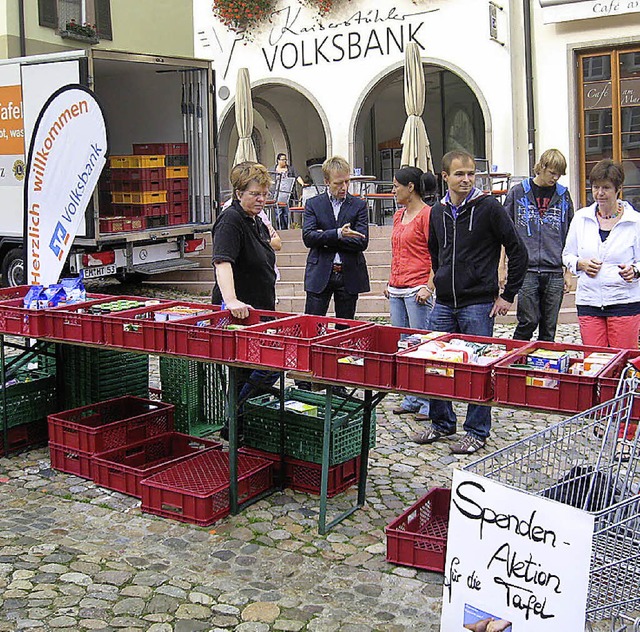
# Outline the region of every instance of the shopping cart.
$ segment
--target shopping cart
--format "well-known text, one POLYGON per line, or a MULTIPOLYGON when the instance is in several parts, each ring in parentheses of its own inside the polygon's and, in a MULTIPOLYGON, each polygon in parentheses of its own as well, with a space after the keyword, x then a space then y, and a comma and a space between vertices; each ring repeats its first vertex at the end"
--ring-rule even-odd
POLYGON ((542 496, 566 503, 593 515, 594 523, 586 616, 586 630, 592 630, 592 622, 610 619, 612 632, 640 632, 640 442, 637 427, 630 419, 634 398, 640 397, 638 373, 632 365, 623 371, 618 385, 616 398, 569 418, 469 465, 464 469, 529 494, 542 496))

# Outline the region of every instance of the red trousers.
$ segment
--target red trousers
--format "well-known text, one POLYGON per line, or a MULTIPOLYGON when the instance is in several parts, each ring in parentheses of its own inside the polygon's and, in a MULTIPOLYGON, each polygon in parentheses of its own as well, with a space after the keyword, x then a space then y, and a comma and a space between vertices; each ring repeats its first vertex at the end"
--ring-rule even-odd
MULTIPOLYGON (((591 346, 597 346, 630 349, 638 349, 638 339, 640 331, 640 314, 631 316, 607 317, 583 316, 579 317, 579 324, 583 344, 591 346)), ((627 428, 626 439, 631 440, 635 435, 637 424, 631 422, 627 428)), ((618 433, 619 438, 623 438, 625 428, 621 426, 618 433)))
POLYGON ((640 314, 631 316, 607 317, 585 316, 579 316, 579 325, 583 345, 630 349, 638 349, 638 339, 640 331, 640 314))

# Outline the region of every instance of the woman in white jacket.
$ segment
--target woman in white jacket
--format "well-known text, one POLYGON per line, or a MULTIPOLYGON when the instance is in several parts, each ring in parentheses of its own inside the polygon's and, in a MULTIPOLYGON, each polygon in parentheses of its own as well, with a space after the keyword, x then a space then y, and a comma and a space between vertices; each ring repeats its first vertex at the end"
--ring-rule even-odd
POLYGON ((630 204, 619 199, 624 179, 624 172, 621 164, 606 159, 597 163, 592 169, 589 177, 595 202, 589 206, 578 210, 570 226, 563 254, 563 264, 574 274, 578 276, 576 299, 582 342, 586 345, 637 349, 640 324, 640 216, 630 204))

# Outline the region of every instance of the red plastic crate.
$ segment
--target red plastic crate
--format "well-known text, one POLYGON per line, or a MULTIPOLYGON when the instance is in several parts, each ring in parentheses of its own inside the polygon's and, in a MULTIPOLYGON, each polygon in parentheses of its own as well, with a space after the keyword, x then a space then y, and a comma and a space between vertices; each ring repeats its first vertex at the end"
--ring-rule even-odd
MULTIPOLYGON (((85 305, 93 300, 107 296, 102 294, 87 294, 88 301, 71 305, 65 305, 40 310, 28 309, 23 306, 23 298, 15 298, 0 301, 0 333, 5 333, 36 338, 45 337, 51 337, 52 333, 49 322, 49 314, 81 305, 85 305)), ((10 289, 24 291, 23 297, 30 286, 22 286, 10 289)))
POLYGON ((4 439, 4 433, 0 431, 0 457, 8 453, 31 448, 38 445, 47 443, 47 423, 45 419, 39 420, 16 426, 7 429, 7 449, 5 452, 4 439))
POLYGON ((175 432, 160 435, 143 441, 125 445, 112 451, 96 454, 92 457, 92 477, 95 483, 103 487, 140 498, 142 494, 140 486, 141 480, 205 451, 213 449, 221 449, 222 444, 218 442, 190 436, 175 432))
POLYGON ((155 320, 157 312, 167 308, 184 306, 194 308, 202 308, 208 312, 194 318, 202 318, 217 309, 209 304, 178 301, 170 301, 163 304, 147 306, 126 311, 116 314, 103 316, 106 345, 157 353, 165 352, 166 343, 165 334, 165 325, 170 321, 161 321, 155 320))
POLYGON ((188 143, 178 142, 173 143, 133 143, 133 155, 152 155, 156 154, 175 155, 188 155, 188 143))
POLYGON ((395 357, 398 350, 398 343, 402 337, 410 334, 426 332, 407 328, 401 328, 383 325, 371 325, 332 336, 313 344, 311 348, 311 368, 313 375, 324 380, 376 388, 393 388, 395 384, 395 357), (348 358, 352 361, 347 363, 343 360, 348 358))
POLYGON ((119 181, 134 181, 157 182, 161 182, 160 190, 166 190, 166 176, 164 167, 154 167, 152 168, 134 168, 112 169, 111 172, 111 182, 113 183, 119 181))
POLYGON ((114 180, 110 186, 110 192, 127 192, 136 193, 151 192, 166 191, 166 183, 162 180, 114 180))
MULTIPOLYGON (((282 458, 285 468, 285 486, 297 491, 315 495, 320 495, 322 465, 300 460, 286 456, 282 458)), ((341 493, 352 486, 357 485, 360 479, 360 457, 358 456, 343 463, 337 464, 329 467, 327 493, 327 497, 331 498, 341 493)), ((239 449, 239 453, 266 459, 272 462, 275 481, 280 469, 280 455, 249 447, 243 447, 239 449)))
POLYGON ((166 185, 167 191, 169 196, 171 192, 178 191, 183 191, 188 193, 189 187, 189 178, 167 178, 166 181, 166 185))
POLYGON ((391 563, 444 573, 451 490, 444 488, 432 488, 428 493, 387 526, 385 530, 387 538, 387 549, 386 560, 391 563))
POLYGON ((83 451, 56 444, 50 440, 49 447, 51 467, 56 470, 71 474, 88 479, 92 479, 92 466, 91 462, 92 458, 91 454, 83 451))
MULTIPOLYGON (((47 337, 69 342, 81 342, 97 344, 105 344, 105 336, 104 325, 105 319, 103 315, 90 313, 91 308, 106 302, 111 302, 119 299, 145 301, 149 299, 143 297, 98 295, 92 295, 92 300, 83 303, 45 310, 47 337)), ((171 302, 166 300, 160 300, 161 305, 171 302)))
POLYGON ((174 225, 180 225, 184 224, 189 223, 189 214, 186 212, 179 214, 173 214, 169 215, 168 220, 169 225, 173 226, 174 225))
POLYGON ((168 202, 168 211, 169 215, 179 215, 188 214, 188 205, 186 201, 177 201, 173 202, 168 202))
MULTIPOLYGON (((629 361, 640 357, 640 351, 636 350, 628 350, 623 352, 621 356, 607 367, 598 377, 598 393, 596 403, 603 403, 615 397, 621 373, 627 365, 629 361)), ((640 420, 640 397, 636 397, 633 404, 630 418, 635 421, 640 420)))
POLYGON ((534 342, 498 362, 495 367, 495 390, 494 401, 502 403, 557 412, 577 413, 592 407, 596 401, 596 388, 599 377, 609 367, 620 359, 621 350, 564 343, 534 342), (587 353, 598 352, 615 353, 614 359, 596 374, 589 376, 558 373, 516 366, 514 364, 524 363, 525 356, 535 349, 566 350, 587 353), (552 387, 526 385, 527 376, 556 380, 558 385, 552 387))
POLYGON ((167 191, 167 200, 170 205, 181 203, 187 203, 189 198, 188 187, 167 191))
POLYGON ((91 455, 115 449, 127 444, 139 441, 172 431, 174 422, 174 405, 131 396, 123 396, 98 403, 49 415, 48 420, 49 437, 51 442, 66 449, 91 455))
MULTIPOLYGON (((206 526, 227 515, 230 509, 229 498, 229 453, 211 450, 173 466, 141 482, 143 511, 185 522, 206 526)), ((244 502, 272 487, 272 464, 266 460, 238 454, 238 502, 244 502)))
POLYGON ((322 338, 348 329, 367 326, 367 322, 322 316, 304 315, 296 315, 276 322, 257 325, 236 332, 236 360, 254 365, 273 367, 280 370, 291 369, 302 371, 309 371, 311 367, 311 344, 322 340, 322 338))
POLYGON ((226 309, 205 318, 194 317, 175 322, 166 322, 166 352, 187 357, 230 362, 235 359, 236 341, 236 331, 227 329, 228 325, 252 325, 260 323, 270 322, 287 317, 292 315, 287 313, 251 309, 248 318, 244 320, 237 319, 226 309))
MULTIPOLYGON (((416 358, 405 355, 412 351, 407 350, 398 353, 396 357, 396 385, 397 390, 444 398, 483 402, 491 400, 493 395, 492 368, 503 358, 497 359, 485 365, 416 358)), ((508 354, 506 357, 511 357, 511 352, 524 347, 530 343, 510 339, 496 338, 459 334, 446 334, 437 339, 441 341, 447 341, 455 338, 478 343, 494 343, 506 346, 508 354)))

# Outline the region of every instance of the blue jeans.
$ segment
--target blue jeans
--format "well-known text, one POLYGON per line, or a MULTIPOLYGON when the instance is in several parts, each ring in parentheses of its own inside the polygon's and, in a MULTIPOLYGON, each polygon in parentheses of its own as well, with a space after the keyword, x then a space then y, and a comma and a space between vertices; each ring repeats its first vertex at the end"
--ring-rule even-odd
MULTIPOLYGON (((420 304, 416 302, 416 293, 403 297, 398 297, 390 296, 389 300, 391 323, 392 326, 428 330, 429 317, 433 304, 431 297, 427 304, 420 304)), ((425 415, 429 415, 429 400, 425 398, 421 398, 411 395, 406 395, 401 404, 401 408, 414 412, 418 412, 425 415)))
POLYGON ((562 272, 527 272, 522 286, 518 294, 517 309, 518 324, 513 337, 518 340, 531 340, 535 330, 539 327, 538 340, 543 341, 554 341, 558 317, 564 294, 564 276, 562 272))
MULTIPOLYGON (((489 316, 493 303, 477 304, 459 308, 451 308, 437 302, 431 313, 429 326, 430 330, 485 336, 493 336, 494 318, 489 316)), ((489 435, 491 426, 491 407, 469 403, 467 409, 466 419, 463 427, 466 432, 484 441, 489 435)), ((430 400, 430 415, 434 427, 444 433, 452 433, 456 431, 457 421, 451 401, 439 400, 430 400)))

